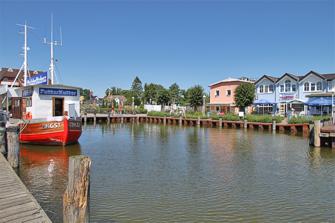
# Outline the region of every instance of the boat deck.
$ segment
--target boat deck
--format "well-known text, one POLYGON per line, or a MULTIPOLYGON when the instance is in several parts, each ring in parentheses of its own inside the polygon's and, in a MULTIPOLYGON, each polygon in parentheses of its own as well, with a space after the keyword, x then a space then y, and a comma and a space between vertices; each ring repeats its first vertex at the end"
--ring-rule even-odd
POLYGON ((51 223, 51 221, 35 199, 28 190, 11 167, 3 155, 0 152, 0 218, 0 223, 9 222, 13 222, 42 223, 51 223))

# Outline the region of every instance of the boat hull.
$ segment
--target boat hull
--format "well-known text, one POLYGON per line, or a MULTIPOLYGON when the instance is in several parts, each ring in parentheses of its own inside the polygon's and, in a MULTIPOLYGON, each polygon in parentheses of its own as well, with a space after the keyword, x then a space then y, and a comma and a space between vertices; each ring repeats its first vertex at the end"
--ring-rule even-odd
POLYGON ((33 144, 48 145, 65 145, 77 143, 82 131, 81 125, 81 121, 69 120, 65 118, 61 121, 51 121, 37 122, 25 124, 21 124, 20 127, 21 131, 19 137, 21 143, 33 144))

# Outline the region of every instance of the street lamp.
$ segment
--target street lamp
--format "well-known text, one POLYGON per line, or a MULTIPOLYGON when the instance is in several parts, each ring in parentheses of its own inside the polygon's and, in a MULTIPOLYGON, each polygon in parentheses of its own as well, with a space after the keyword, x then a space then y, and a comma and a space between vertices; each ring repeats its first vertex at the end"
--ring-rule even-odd
POLYGON ((206 109, 206 95, 203 95, 203 104, 202 111, 203 115, 205 115, 206 109))

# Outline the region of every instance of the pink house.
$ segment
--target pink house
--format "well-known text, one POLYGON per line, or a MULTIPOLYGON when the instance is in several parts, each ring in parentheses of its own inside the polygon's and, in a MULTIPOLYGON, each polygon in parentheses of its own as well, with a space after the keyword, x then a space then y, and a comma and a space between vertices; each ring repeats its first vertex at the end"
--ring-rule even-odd
POLYGON ((234 101, 235 96, 234 93, 236 88, 242 83, 253 83, 253 82, 249 80, 244 78, 239 79, 233 78, 228 78, 226 79, 209 85, 210 89, 210 111, 213 112, 226 114, 229 113, 235 113, 235 114, 239 112, 239 108, 235 105, 235 99, 234 101))

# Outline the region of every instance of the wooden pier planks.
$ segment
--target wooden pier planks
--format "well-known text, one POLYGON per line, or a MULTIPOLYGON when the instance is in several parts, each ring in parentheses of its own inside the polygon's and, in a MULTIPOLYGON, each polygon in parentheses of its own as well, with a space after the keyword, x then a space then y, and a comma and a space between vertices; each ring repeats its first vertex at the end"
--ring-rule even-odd
POLYGON ((16 174, 2 154, 0 154, 0 223, 11 222, 19 222, 17 223, 25 222, 30 223, 34 222, 43 223, 51 223, 51 221, 43 210, 16 174))

